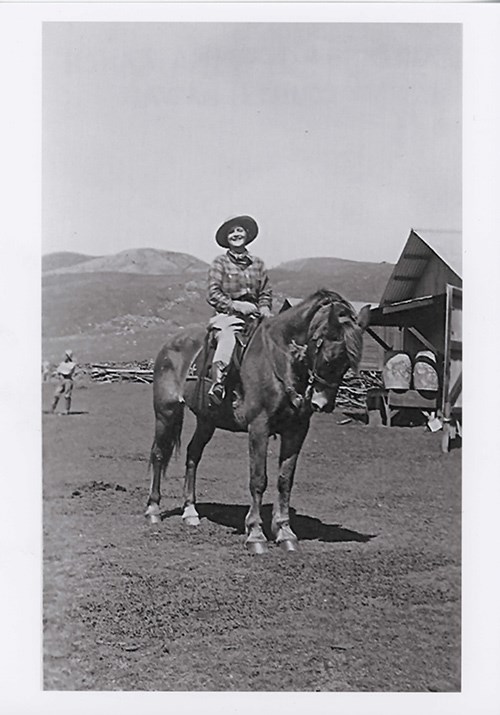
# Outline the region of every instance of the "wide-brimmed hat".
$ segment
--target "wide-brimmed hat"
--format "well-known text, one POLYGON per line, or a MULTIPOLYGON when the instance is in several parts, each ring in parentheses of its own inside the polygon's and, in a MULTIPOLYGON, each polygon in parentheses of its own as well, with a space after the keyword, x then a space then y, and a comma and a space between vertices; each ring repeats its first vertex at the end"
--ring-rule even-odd
POLYGON ((73 356, 73 351, 71 349, 67 349, 66 351, 65 349, 65 356, 72 358, 73 356))
POLYGON ((247 234, 246 246, 247 245, 252 242, 257 236, 259 228, 256 221, 250 216, 243 215, 228 219, 220 226, 216 233, 216 241, 222 248, 230 248, 227 239, 227 235, 230 229, 234 226, 241 226, 246 230, 247 234))

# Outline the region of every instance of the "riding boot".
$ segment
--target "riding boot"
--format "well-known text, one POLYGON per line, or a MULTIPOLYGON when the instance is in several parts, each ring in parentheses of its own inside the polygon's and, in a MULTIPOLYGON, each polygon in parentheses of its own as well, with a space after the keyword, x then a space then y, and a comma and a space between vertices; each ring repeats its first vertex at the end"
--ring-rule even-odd
POLYGON ((208 393, 210 402, 212 405, 219 406, 223 402, 225 395, 225 383, 228 367, 225 363, 219 361, 213 364, 212 373, 214 381, 210 388, 208 393))
POLYGON ((55 412, 59 399, 57 396, 55 399, 54 397, 51 407, 51 413, 55 413, 55 412))
POLYGON ((70 412, 71 402, 71 398, 65 398, 66 406, 66 414, 67 416, 70 412))

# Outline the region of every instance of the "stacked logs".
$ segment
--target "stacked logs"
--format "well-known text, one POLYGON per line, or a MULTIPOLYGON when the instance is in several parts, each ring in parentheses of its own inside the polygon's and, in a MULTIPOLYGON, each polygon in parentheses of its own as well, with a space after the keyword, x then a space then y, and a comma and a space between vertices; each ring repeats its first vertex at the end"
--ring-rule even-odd
POLYGON ((152 362, 147 361, 143 361, 139 363, 127 363, 123 364, 111 363, 92 363, 87 367, 87 371, 93 381, 104 383, 123 382, 151 383, 153 379, 153 373, 152 362))
MULTIPOLYGON (((87 366, 87 371, 93 381, 104 383, 131 382, 150 384, 153 379, 153 361, 144 361, 133 363, 94 363, 87 366)), ((356 375, 349 371, 344 378, 337 395, 337 407, 342 409, 351 408, 357 408, 364 409, 366 394, 369 389, 376 388, 383 388, 381 372, 374 370, 365 370, 356 375)))
POLYGON ((365 409, 365 404, 366 394, 369 389, 378 388, 383 388, 382 375, 381 371, 371 370, 362 370, 357 375, 349 371, 344 378, 338 392, 336 402, 337 407, 342 409, 353 408, 365 409))

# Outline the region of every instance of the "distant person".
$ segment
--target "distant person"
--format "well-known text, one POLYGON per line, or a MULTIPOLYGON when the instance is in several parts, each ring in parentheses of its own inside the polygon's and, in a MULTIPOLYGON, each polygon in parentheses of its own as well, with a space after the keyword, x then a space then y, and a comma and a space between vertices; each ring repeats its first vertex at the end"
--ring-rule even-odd
POLYGON ((272 290, 264 262, 260 258, 249 253, 247 247, 258 235, 258 225, 251 216, 237 216, 226 221, 217 230, 215 238, 218 245, 229 250, 214 260, 209 269, 207 301, 217 312, 208 325, 215 331, 217 345, 213 361, 212 374, 214 381, 209 391, 210 401, 218 406, 225 397, 225 379, 235 344, 237 332, 242 330, 249 319, 270 316, 272 304, 272 290))
POLYGON ((74 359, 72 350, 67 349, 65 353, 63 361, 57 367, 55 372, 59 379, 59 383, 55 390, 51 408, 51 412, 55 413, 58 402, 61 396, 65 398, 66 408, 65 414, 69 415, 71 404, 71 397, 73 389, 73 379, 77 368, 77 364, 74 359))

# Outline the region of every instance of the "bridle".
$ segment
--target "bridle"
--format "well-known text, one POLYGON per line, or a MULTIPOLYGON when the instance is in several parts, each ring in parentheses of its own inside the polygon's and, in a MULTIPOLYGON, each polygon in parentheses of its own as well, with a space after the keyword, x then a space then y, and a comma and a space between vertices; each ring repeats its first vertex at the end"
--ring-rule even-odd
MULTIPOLYGON (((287 384, 284 378, 278 374, 276 367, 272 358, 270 361, 274 376, 282 385, 293 407, 299 409, 311 399, 314 385, 317 384, 327 389, 332 390, 338 388, 338 383, 330 383, 318 375, 317 370, 318 359, 322 345, 324 341, 323 337, 319 337, 314 340, 314 352, 312 362, 312 366, 308 368, 308 379, 306 388, 303 395, 297 392, 293 386, 287 384)), ((269 334, 267 325, 263 325, 264 342, 271 358, 271 352, 270 347, 273 346, 279 350, 284 355, 288 356, 287 352, 273 340, 269 334)), ((303 354, 304 359, 307 352, 307 346, 296 344, 296 346, 303 354)), ((347 322, 347 318, 342 322, 347 322)))
POLYGON ((323 344, 323 338, 317 338, 315 342, 315 347, 312 368, 309 369, 309 378, 308 383, 312 385, 314 383, 318 383, 323 386, 332 389, 333 385, 322 378, 318 375, 317 370, 317 366, 318 358, 322 344, 323 344))

